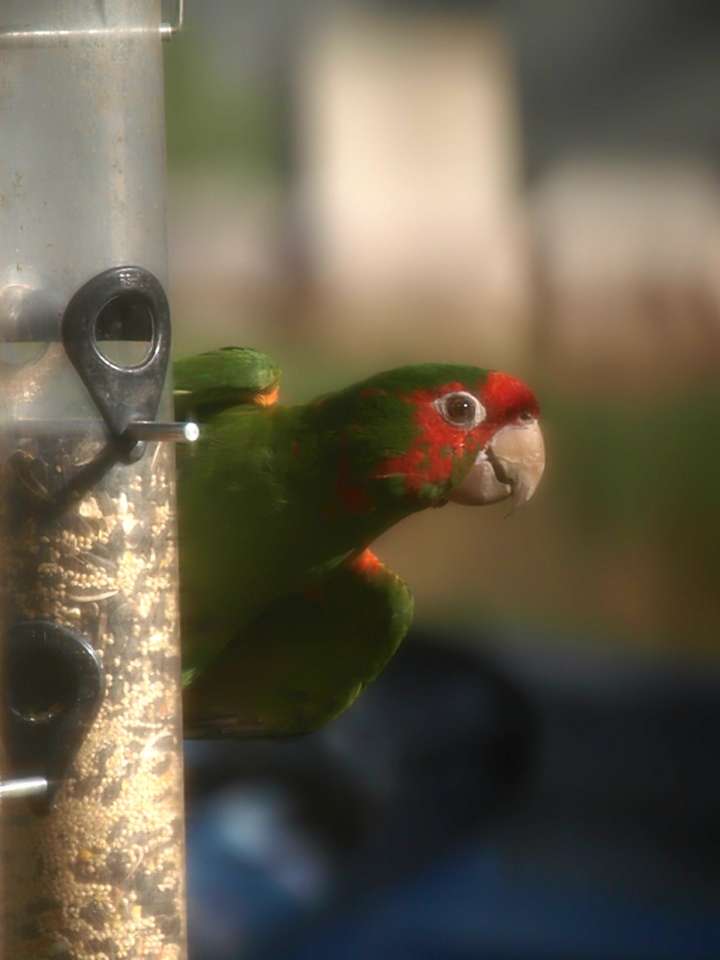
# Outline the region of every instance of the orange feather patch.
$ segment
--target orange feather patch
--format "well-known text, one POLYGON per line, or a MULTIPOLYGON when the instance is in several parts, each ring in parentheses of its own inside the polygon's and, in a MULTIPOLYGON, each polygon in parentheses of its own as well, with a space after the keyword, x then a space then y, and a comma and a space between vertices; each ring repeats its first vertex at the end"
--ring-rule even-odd
POLYGON ((276 384, 267 391, 256 394, 254 398, 254 404, 264 407, 268 407, 277 403, 279 396, 279 388, 276 384))
POLYGON ((373 552, 370 548, 365 548, 361 553, 350 562, 350 566, 355 570, 361 573, 369 574, 378 572, 383 569, 383 564, 373 552))

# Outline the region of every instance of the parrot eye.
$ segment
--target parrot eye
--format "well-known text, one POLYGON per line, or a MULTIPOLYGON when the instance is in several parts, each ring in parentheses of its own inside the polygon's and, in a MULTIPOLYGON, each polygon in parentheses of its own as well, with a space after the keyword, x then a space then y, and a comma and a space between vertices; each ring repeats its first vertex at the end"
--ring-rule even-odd
POLYGON ((535 418, 532 412, 528 410, 523 410, 519 416, 519 420, 524 423, 528 423, 533 422, 535 418))
POLYGON ((485 418, 485 410, 481 403, 472 394, 465 392, 454 392, 443 397, 435 402, 436 407, 447 422, 458 427, 473 428, 485 418))

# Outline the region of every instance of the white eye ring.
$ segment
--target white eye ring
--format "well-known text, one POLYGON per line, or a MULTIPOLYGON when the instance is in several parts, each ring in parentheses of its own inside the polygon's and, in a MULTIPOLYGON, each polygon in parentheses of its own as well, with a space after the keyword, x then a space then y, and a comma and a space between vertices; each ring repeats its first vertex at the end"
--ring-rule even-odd
POLYGON ((486 416, 486 409, 475 396, 465 391, 454 391, 434 401, 434 406, 446 421, 453 426, 465 429, 472 429, 484 420, 486 416))

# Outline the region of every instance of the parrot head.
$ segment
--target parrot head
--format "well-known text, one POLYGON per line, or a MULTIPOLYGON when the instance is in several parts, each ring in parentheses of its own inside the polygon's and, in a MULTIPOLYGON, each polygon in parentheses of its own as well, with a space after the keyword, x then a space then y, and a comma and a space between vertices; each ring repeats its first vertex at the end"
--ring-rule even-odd
POLYGON ((347 510, 362 513, 393 502, 405 512, 453 502, 469 505, 485 505, 511 498, 514 504, 526 503, 532 496, 544 471, 545 457, 537 399, 523 381, 504 373, 465 365, 423 364, 387 371, 317 402, 318 428, 326 435, 331 434, 337 452, 337 494, 347 510))

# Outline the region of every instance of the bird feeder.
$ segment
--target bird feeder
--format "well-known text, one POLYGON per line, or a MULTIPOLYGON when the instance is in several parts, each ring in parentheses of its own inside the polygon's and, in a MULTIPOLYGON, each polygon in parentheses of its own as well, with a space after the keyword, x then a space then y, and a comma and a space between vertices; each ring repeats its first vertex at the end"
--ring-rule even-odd
POLYGON ((162 38, 173 33, 182 9, 165 10, 157 0, 0 0, 0 494, 2 561, 1 627, 2 667, 0 806, 0 955, 10 960, 174 960, 185 956, 183 820, 173 440, 189 438, 192 428, 171 422, 166 372, 171 337, 166 278, 162 38))

